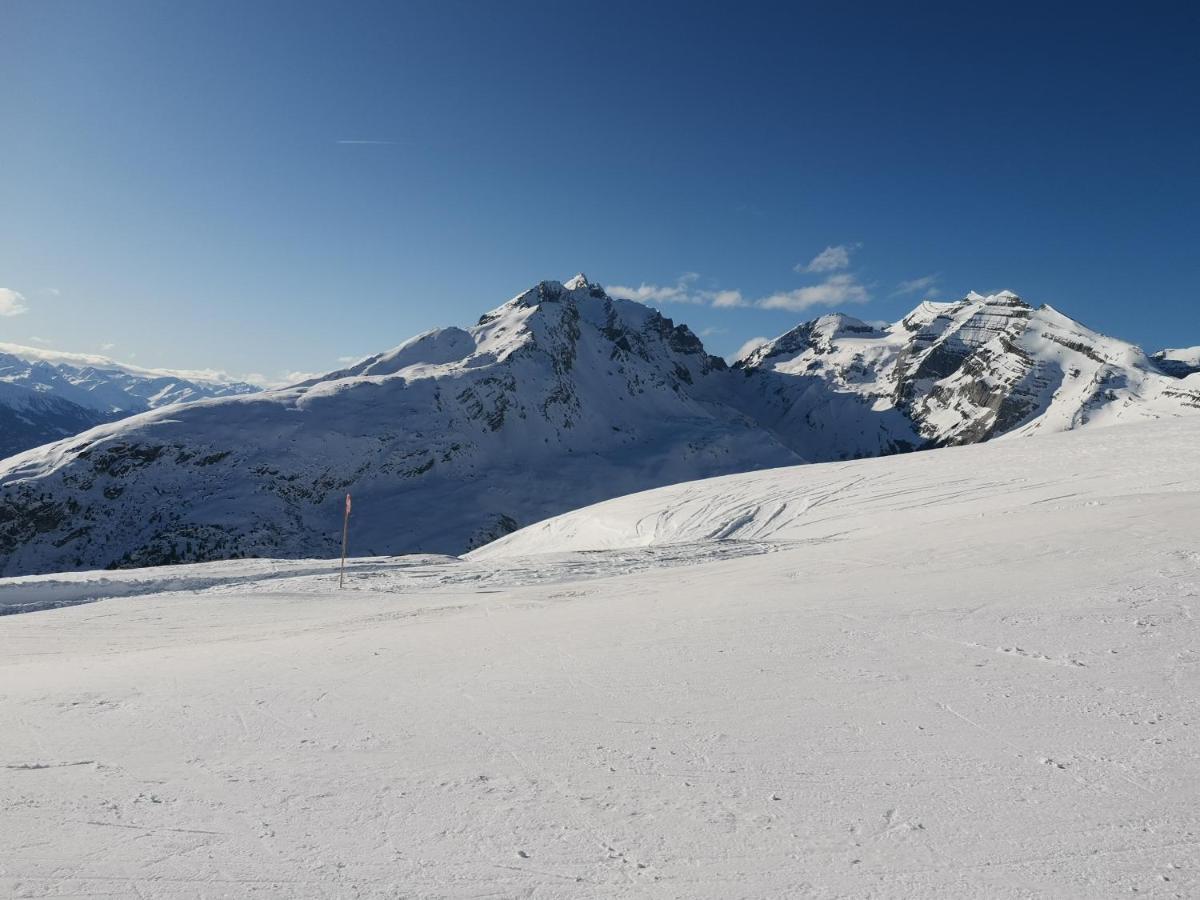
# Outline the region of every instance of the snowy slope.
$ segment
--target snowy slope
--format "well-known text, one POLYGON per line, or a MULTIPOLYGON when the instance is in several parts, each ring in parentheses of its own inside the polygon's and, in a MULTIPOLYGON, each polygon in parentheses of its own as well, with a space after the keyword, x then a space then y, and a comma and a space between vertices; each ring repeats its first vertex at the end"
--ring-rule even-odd
POLYGON ((1183 378, 1196 373, 1200 373, 1200 347, 1192 347, 1188 348, 1170 349, 1160 351, 1154 354, 1152 358, 1155 364, 1164 372, 1174 377, 1183 378))
POLYGON ((216 372, 156 370, 126 365, 102 356, 68 353, 0 342, 0 458, 80 432, 94 426, 153 408, 205 398, 251 393, 259 389, 216 372))
POLYGON ((0 604, 20 596, 61 603, 107 595, 103 602, 0 618, 0 698, 1 894, 16 896, 242 897, 771 897, 1072 898, 1200 896, 1200 517, 1200 420, 1180 420, 716 479, 593 507, 583 518, 606 520, 621 544, 656 533, 653 545, 573 554, 568 532, 523 558, 533 528, 464 561, 432 557, 353 560, 344 592, 329 561, 240 561, 157 570, 0 580, 0 604), (745 524, 707 540, 715 526, 733 526, 738 502, 748 510, 745 524), (779 527, 764 508, 777 497, 789 501, 779 527), (687 524, 666 518, 681 496, 687 524))
POLYGON ((709 356, 692 333, 639 303, 612 300, 581 276, 565 284, 544 282, 482 317, 474 328, 436 330, 344 370, 290 388, 157 410, 0 463, 0 574, 212 559, 243 555, 326 556, 338 547, 343 492, 353 490, 357 516, 355 549, 360 553, 460 552, 539 519, 610 496, 692 478, 797 462, 801 458, 717 398, 714 380, 730 377, 722 360, 709 356))
POLYGON ((888 328, 879 328, 846 316, 831 314, 804 325, 757 349, 737 365, 758 388, 759 402, 746 408, 787 442, 797 439, 793 430, 825 429, 830 434, 827 448, 809 447, 807 457, 816 460, 865 456, 917 447, 974 443, 1005 435, 1063 431, 1091 424, 1105 425, 1193 413, 1200 409, 1200 387, 1163 375, 1138 347, 1093 331, 1048 306, 1033 308, 1010 291, 988 296, 972 294, 955 303, 923 303, 908 316, 888 328), (843 401, 841 419, 827 412, 837 398, 843 401))
POLYGON ((474 327, 437 329, 340 371, 280 390, 211 400, 154 411, 0 462, 0 575, 246 556, 298 557, 331 554, 338 545, 342 496, 349 489, 358 501, 358 552, 464 552, 535 521, 610 497, 689 479, 811 461, 871 457, 916 449, 1200 412, 1200 375, 1180 380, 1163 374, 1134 346, 1096 334, 1047 307, 1034 310, 1010 293, 925 305, 886 330, 837 314, 795 328, 730 369, 689 331, 641 304, 611 298, 580 275, 566 284, 545 281, 483 316, 474 327))
POLYGON ((790 542, 836 541, 851 533, 861 538, 897 527, 911 527, 970 516, 973 509, 986 508, 992 515, 1043 504, 1085 509, 1107 499, 1147 493, 1194 491, 1200 478, 1200 457, 1184 448, 1189 440, 1200 436, 1200 417, 1102 430, 1085 438, 1072 433, 1031 441, 1000 441, 974 447, 843 463, 827 463, 749 473, 680 484, 618 498, 541 522, 472 552, 471 560, 489 560, 551 552, 600 550, 717 541, 790 542))
POLYGON ((108 419, 105 415, 47 392, 0 380, 0 459, 26 449, 80 433, 108 419))

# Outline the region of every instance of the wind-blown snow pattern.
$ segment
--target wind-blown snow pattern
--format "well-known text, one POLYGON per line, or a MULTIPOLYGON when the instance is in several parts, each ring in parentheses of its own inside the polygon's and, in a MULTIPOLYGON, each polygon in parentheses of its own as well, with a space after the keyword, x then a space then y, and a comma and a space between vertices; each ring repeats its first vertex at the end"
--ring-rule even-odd
POLYGON ((1186 421, 1117 428, 1087 440, 1068 434, 1037 441, 996 441, 982 446, 843 463, 814 464, 684 483, 621 497, 545 520, 470 553, 467 558, 480 561, 547 553, 622 549, 728 541, 785 543, 838 540, 850 533, 860 537, 906 524, 918 528, 945 520, 967 517, 972 509, 986 508, 991 515, 1046 503, 1075 507, 1102 498, 1149 492, 1194 491, 1200 481, 1200 456, 1188 452, 1186 460, 1177 454, 1191 436, 1200 435, 1200 418, 1186 421))
POLYGON ((609 898, 916 897, 933 900, 1200 896, 1200 419, 1179 419, 860 461, 785 468, 660 489, 571 514, 581 530, 535 526, 465 558, 411 557, 351 560, 344 591, 331 560, 245 560, 145 570, 0 579, 0 608, 44 610, 0 618, 4 641, 0 753, 0 896, 346 898, 605 897, 609 898))
POLYGON ((250 393, 260 389, 217 372, 180 371, 138 368, 99 355, 67 353, 0 342, 0 458, 83 431, 94 426, 154 408, 200 399, 250 393))
POLYGON ((289 388, 153 411, 0 463, 0 572, 9 574, 252 556, 327 556, 337 554, 343 493, 354 493, 353 549, 359 553, 460 552, 548 516, 614 495, 693 478, 798 462, 801 458, 721 400, 716 380, 729 376, 723 361, 708 355, 694 334, 641 304, 615 300, 581 276, 567 283, 543 282, 482 317, 473 328, 432 331, 354 366, 289 388))

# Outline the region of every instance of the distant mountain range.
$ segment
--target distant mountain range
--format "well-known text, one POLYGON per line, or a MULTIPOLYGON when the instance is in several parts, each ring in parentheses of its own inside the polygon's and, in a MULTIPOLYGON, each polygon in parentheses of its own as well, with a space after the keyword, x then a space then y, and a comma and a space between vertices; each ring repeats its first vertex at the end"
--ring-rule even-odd
POLYGON ((145 412, 0 462, 0 575, 248 556, 327 557, 337 553, 343 493, 355 493, 350 550, 357 555, 426 551, 461 553, 537 520, 610 497, 680 481, 801 462, 846 459, 1110 423, 1200 413, 1200 376, 1150 358, 1132 345, 1098 334, 1048 307, 1032 308, 1013 294, 971 295, 956 303, 926 303, 887 329, 836 314, 807 322, 733 364, 709 355, 693 332, 641 304, 612 298, 581 275, 567 282, 544 281, 481 317, 476 326, 432 331, 350 367, 294 386, 145 412))
POLYGON ((146 369, 119 363, 102 356, 60 352, 0 342, 0 458, 80 432, 94 426, 167 405, 201 399, 251 393, 261 388, 210 373, 146 369))

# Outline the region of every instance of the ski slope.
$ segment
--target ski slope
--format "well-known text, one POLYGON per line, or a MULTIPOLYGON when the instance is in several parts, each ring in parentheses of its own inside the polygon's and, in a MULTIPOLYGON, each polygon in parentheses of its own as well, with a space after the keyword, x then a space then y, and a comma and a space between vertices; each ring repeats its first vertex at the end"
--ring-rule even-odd
POLYGON ((1108 897, 1200 895, 1200 487, 1200 422, 1175 420, 881 459, 771 470, 660 489, 601 504, 516 533, 462 559, 433 556, 354 559, 338 592, 336 562, 259 560, 0 580, 0 607, 41 611, 0 617, 0 895, 177 897, 1108 897))
POLYGON ((675 485, 620 497, 540 522, 470 553, 469 559, 484 560, 550 552, 594 550, 701 541, 754 540, 786 543, 854 538, 860 540, 909 529, 990 516, 1018 514, 1032 507, 1060 508, 1084 517, 1099 505, 1149 493, 1191 493, 1200 481, 1200 458, 1188 442, 1200 439, 1200 422, 1181 421, 1103 428, 1083 440, 1071 432, 1031 440, 1014 437, 982 445, 893 457, 773 469, 675 485))

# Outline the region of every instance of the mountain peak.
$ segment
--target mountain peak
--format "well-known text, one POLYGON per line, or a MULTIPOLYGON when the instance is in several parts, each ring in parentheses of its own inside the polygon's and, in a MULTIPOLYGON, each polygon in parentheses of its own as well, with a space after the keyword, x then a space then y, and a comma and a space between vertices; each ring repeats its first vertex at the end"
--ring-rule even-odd
POLYGON ((564 288, 569 291, 577 290, 582 288, 591 287, 592 285, 585 274, 580 272, 563 284, 564 288))
POLYGON ((983 294, 973 291, 968 292, 965 298, 967 302, 985 303, 1018 307, 1025 307, 1029 305, 1017 294, 1009 290, 1002 290, 992 294, 983 294))

